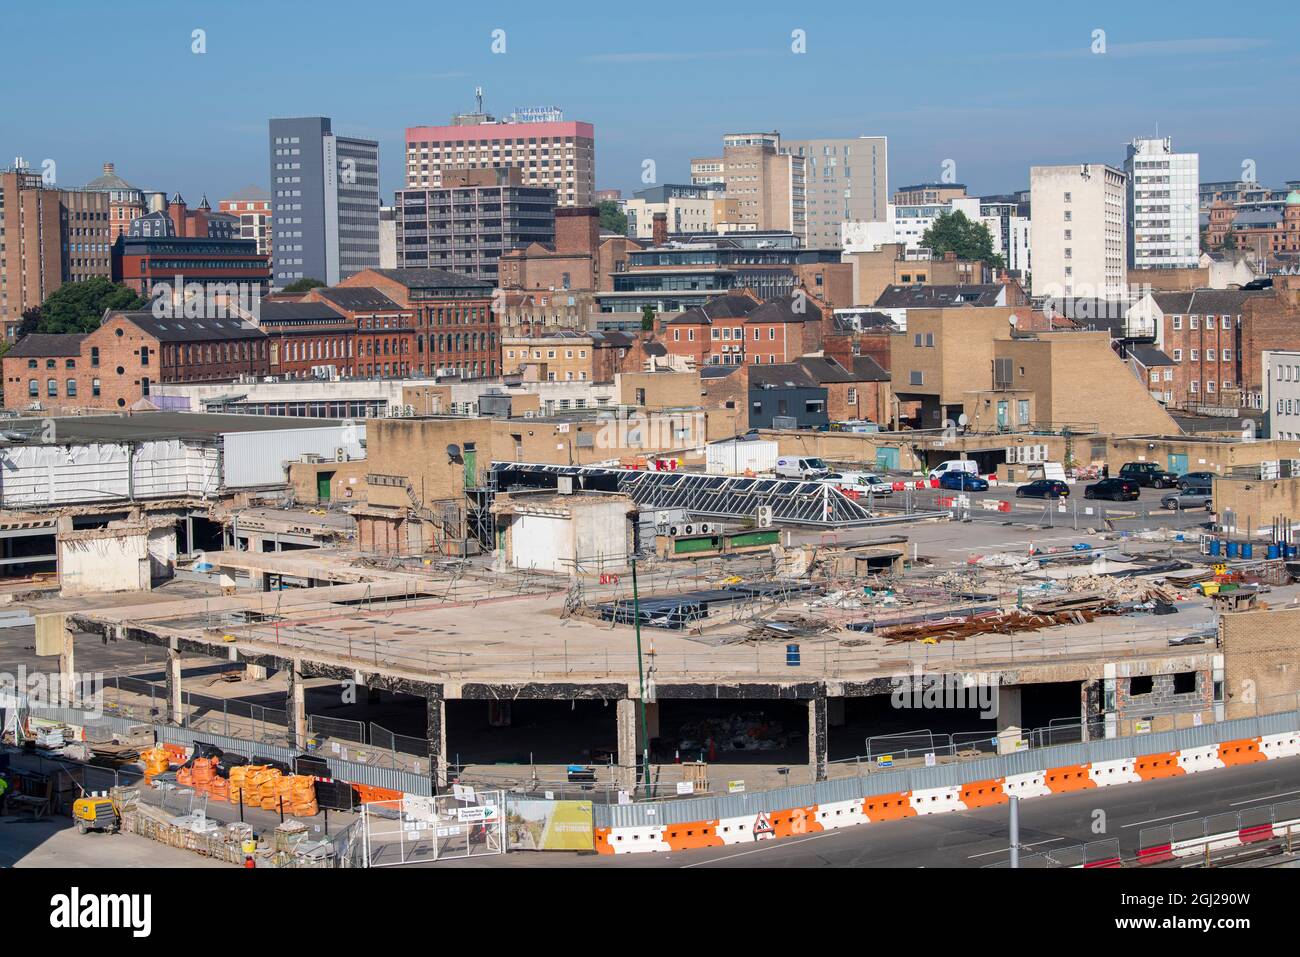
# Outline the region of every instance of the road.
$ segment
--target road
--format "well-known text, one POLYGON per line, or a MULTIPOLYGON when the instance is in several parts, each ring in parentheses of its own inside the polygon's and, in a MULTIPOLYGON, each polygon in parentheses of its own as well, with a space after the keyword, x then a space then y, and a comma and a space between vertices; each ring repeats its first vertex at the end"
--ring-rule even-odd
MULTIPOLYGON (((1008 807, 1002 806, 865 825, 771 842, 667 854, 585 855, 561 853, 519 854, 442 863, 438 866, 556 866, 709 868, 718 867, 946 867, 975 868, 1008 861, 1008 807)), ((1079 793, 1026 800, 1020 803, 1021 843, 1029 854, 1107 839, 1118 839, 1123 857, 1134 857, 1142 829, 1296 799, 1300 794, 1300 760, 1300 756, 1149 783, 1122 785, 1079 793), (1098 810, 1104 812, 1104 831, 1095 831, 1098 810)))

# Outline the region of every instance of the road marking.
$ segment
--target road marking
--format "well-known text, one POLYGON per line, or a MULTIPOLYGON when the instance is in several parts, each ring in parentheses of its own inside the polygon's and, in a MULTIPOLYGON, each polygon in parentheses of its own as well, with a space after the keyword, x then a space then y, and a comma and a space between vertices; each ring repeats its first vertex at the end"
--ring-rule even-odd
POLYGON ((780 847, 786 847, 839 833, 837 829, 797 840, 792 841, 788 840, 773 842, 767 846, 731 855, 698 862, 682 866, 682 869, 696 867, 718 862, 724 862, 736 858, 780 847))
POLYGON ((1128 828, 1140 826, 1147 824, 1151 824, 1200 813, 1196 810, 1145 821, 1122 825, 1121 828, 1128 828))
POLYGON ((1257 803, 1263 801, 1271 801, 1278 797, 1296 794, 1300 794, 1300 790, 1291 790, 1293 791, 1284 792, 1266 797, 1259 798, 1230 803, 1228 807, 1234 807, 1246 804, 1257 803))
MULTIPOLYGON (((1063 836, 1056 838, 1028 844, 1021 845, 1022 849, 1033 847, 1056 842, 1064 840, 1063 836)), ((968 859, 972 859, 1002 853, 1009 853, 1010 848, 1006 848, 969 856, 968 859)))

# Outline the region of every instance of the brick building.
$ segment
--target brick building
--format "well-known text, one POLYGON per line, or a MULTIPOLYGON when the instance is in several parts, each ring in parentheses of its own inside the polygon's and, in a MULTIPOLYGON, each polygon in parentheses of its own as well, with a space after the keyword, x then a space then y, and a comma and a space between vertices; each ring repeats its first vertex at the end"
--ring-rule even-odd
POLYGON ((353 331, 355 343, 355 361, 349 363, 350 374, 369 377, 403 377, 426 370, 423 343, 416 328, 417 310, 401 306, 375 288, 359 286, 317 288, 308 293, 308 299, 322 302, 343 316, 353 331))
POLYGON ((337 288, 373 288, 414 316, 415 350, 411 364, 413 370, 422 374, 457 375, 466 378, 498 375, 501 368, 500 328, 493 307, 493 286, 485 282, 440 269, 365 269, 344 280, 337 288))
POLYGON ((127 286, 147 298, 152 298, 155 285, 164 283, 171 287, 173 296, 178 294, 177 285, 202 284, 210 293, 217 287, 238 287, 260 295, 269 289, 271 271, 268 256, 258 253, 255 240, 205 238, 174 236, 139 238, 120 236, 112 246, 112 274, 115 281, 127 286))
POLYGON ((661 340, 669 352, 688 359, 696 365, 774 364, 792 361, 797 357, 821 348, 823 323, 829 312, 811 296, 792 295, 763 302, 747 293, 720 296, 697 308, 686 311, 665 322, 661 340))
POLYGON ((259 187, 249 186, 226 199, 220 200, 218 206, 220 212, 237 217, 239 224, 238 238, 255 240, 258 253, 270 256, 272 249, 272 207, 270 194, 259 187))
POLYGON ((112 276, 110 193, 97 190, 64 190, 45 185, 40 171, 21 166, 0 171, 0 300, 0 319, 7 339, 12 341, 23 312, 39 305, 64 283, 112 276))
POLYGON ((108 312, 95 332, 82 336, 26 336, 3 360, 6 408, 23 408, 38 400, 44 408, 120 410, 134 406, 140 399, 147 399, 154 383, 189 381, 230 381, 245 375, 262 376, 270 373, 268 337, 257 327, 234 319, 158 319, 150 312, 108 312))

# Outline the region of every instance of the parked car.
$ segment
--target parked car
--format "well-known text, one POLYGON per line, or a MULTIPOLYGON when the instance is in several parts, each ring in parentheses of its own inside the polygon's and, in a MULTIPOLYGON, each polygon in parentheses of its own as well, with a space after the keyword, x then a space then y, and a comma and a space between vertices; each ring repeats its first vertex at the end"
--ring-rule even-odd
POLYGON ((1200 471, 1202 472, 1188 472, 1178 477, 1177 484, 1179 488, 1186 488, 1190 486, 1205 487, 1211 487, 1216 474, 1212 472, 1200 471))
POLYGON ((1212 500, 1212 491, 1209 486, 1201 485, 1190 487, 1166 494, 1161 499, 1161 506, 1166 509, 1177 510, 1200 508, 1210 508, 1212 500))
POLYGON ((1177 477, 1173 473, 1159 468, 1155 463, 1139 462, 1129 462, 1122 466, 1118 477, 1135 481, 1142 487, 1150 487, 1158 489, 1173 487, 1177 482, 1177 477))
POLYGON ((1016 491, 1016 498, 1034 498, 1055 499, 1068 497, 1070 493, 1067 484, 1059 480, 1040 479, 1018 487, 1016 491))
POLYGON ((987 480, 972 473, 958 470, 945 472, 939 479, 939 488, 944 489, 967 491, 985 491, 990 487, 987 480))
POLYGON ((1132 501, 1140 498, 1140 487, 1136 482, 1130 479, 1116 478, 1107 478, 1085 487, 1084 494, 1084 499, 1103 499, 1115 501, 1132 501))

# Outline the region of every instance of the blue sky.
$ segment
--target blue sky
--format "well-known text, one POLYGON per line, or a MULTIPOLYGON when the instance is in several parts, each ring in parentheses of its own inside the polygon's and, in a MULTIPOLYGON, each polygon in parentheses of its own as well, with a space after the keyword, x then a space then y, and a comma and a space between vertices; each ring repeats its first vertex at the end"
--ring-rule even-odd
POLYGON ((1300 179, 1300 48, 1300 16, 1294 1, 1250 3, 1235 17, 1224 3, 930 4, 715 2, 440 3, 435 0, 202 0, 47 0, 6 6, 0 25, 0 166, 21 155, 34 165, 54 158, 60 185, 83 185, 107 160, 137 186, 216 200, 252 182, 267 188, 266 119, 271 116, 328 115, 337 131, 380 140, 382 194, 401 186, 404 127, 446 121, 451 113, 472 108, 474 86, 484 86, 487 110, 500 114, 521 106, 556 105, 597 127, 597 187, 640 188, 642 160, 655 159, 659 182, 687 182, 689 158, 718 152, 723 132, 778 129, 786 137, 885 135, 890 139, 890 187, 938 177, 944 160, 955 160, 957 178, 981 194, 1026 187, 1030 164, 1122 161, 1126 140, 1157 132, 1174 137, 1175 148, 1201 153, 1201 179, 1236 179, 1245 160, 1254 160, 1262 183, 1300 179), (206 54, 190 52, 194 29, 206 30, 206 54), (506 53, 491 52, 492 31, 505 30, 506 53), (1105 30, 1106 53, 1091 53, 1094 30, 1105 30), (806 53, 791 52, 793 30, 805 31, 806 53))

